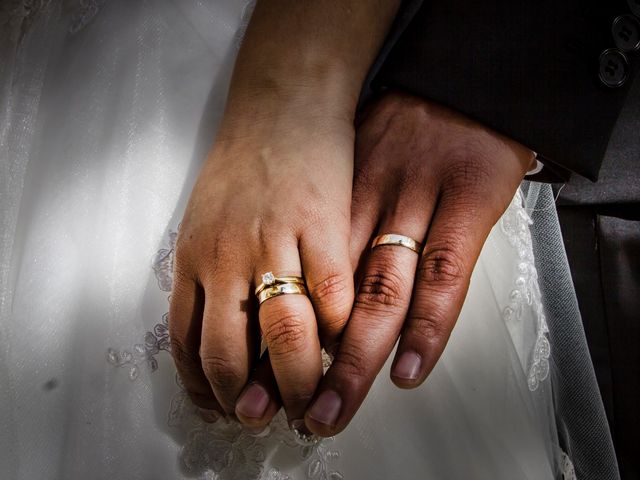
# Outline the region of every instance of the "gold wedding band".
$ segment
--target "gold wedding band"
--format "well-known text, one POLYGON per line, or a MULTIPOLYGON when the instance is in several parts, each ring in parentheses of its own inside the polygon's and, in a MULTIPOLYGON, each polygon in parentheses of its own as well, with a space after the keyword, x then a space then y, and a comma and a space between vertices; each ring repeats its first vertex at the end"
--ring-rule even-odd
POLYGON ((304 284, 294 283, 282 283, 273 286, 269 286, 262 289, 257 296, 260 305, 266 301, 270 299, 281 295, 292 294, 299 294, 307 296, 307 292, 306 288, 304 284))
POLYGON ((375 248, 379 246, 386 245, 392 245, 405 247, 421 255, 421 252, 423 247, 421 243, 409 237, 403 235, 397 234, 383 234, 385 235, 380 235, 374 238, 371 248, 375 248))
POLYGON ((276 276, 271 272, 267 272, 261 275, 262 283, 255 289, 254 293, 257 297, 266 287, 272 287, 276 285, 285 284, 292 284, 305 285, 305 282, 303 278, 298 276, 276 276))

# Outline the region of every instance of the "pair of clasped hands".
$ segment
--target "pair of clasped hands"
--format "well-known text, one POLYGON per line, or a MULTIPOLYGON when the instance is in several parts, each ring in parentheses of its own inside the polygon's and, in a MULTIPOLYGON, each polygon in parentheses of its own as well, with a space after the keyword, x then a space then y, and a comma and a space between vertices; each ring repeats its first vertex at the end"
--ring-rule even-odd
MULTIPOLYGON (((283 406, 291 426, 301 432, 331 437, 345 428, 361 405, 377 375, 398 341, 390 379, 400 388, 412 389, 424 382, 442 354, 462 306, 475 262, 491 229, 507 207, 535 157, 530 150, 443 106, 400 92, 391 92, 374 101, 356 118, 355 107, 362 80, 386 31, 379 9, 368 18, 369 37, 355 32, 352 41, 369 41, 346 62, 331 62, 337 68, 315 69, 301 81, 289 78, 301 72, 278 68, 282 48, 304 49, 304 42, 278 42, 278 35, 289 36, 284 25, 274 33, 271 11, 261 10, 259 2, 238 58, 224 116, 217 137, 199 175, 182 222, 176 246, 169 321, 172 354, 185 389, 206 420, 229 416, 254 430, 264 428, 283 406), (304 277, 308 294, 281 295, 259 304, 253 292, 266 272, 304 277), (388 245, 371 248, 372 239, 381 234, 401 234, 425 245, 420 254, 404 246, 388 245), (322 347, 334 358, 331 365, 323 375, 322 347)), ((289 3, 297 15, 306 15, 316 2, 289 3)), ((320 23, 322 11, 311 16, 320 23)), ((339 28, 332 35, 350 34, 339 28)))

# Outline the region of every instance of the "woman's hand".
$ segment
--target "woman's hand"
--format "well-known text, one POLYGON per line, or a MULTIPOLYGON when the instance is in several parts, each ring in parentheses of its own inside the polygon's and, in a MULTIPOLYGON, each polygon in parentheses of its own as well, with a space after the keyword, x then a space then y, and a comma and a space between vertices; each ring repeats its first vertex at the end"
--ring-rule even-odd
POLYGON ((234 413, 244 422, 255 427, 265 425, 277 410, 280 396, 290 421, 297 427, 322 375, 320 345, 333 343, 347 319, 353 300, 353 283, 349 252, 350 212, 354 141, 353 118, 362 83, 394 16, 400 0, 317 0, 309 3, 296 0, 258 0, 236 62, 224 117, 217 139, 194 187, 177 241, 169 324, 173 355, 183 382, 195 403, 204 408, 234 413), (253 289, 266 274, 305 276, 309 295, 283 295, 266 301, 259 307, 259 328, 253 289), (270 355, 261 360, 251 384, 245 388, 251 368, 256 364, 261 331, 270 355))
POLYGON ((283 404, 291 421, 301 419, 322 375, 321 344, 330 345, 335 341, 347 319, 353 302, 353 279, 349 253, 351 196, 354 136, 350 119, 314 118, 301 112, 299 118, 290 110, 285 114, 239 131, 237 123, 227 120, 198 178, 180 228, 176 251, 175 280, 170 317, 172 352, 185 385, 195 402, 204 408, 217 409, 216 400, 226 413, 236 413, 249 424, 265 424, 278 409, 277 391, 269 381, 267 372, 236 410, 236 403, 256 363, 262 331, 283 404), (257 308, 253 290, 261 281, 261 275, 270 271, 277 276, 304 274, 310 298, 303 295, 283 295, 264 302, 259 309, 259 329, 255 315, 257 308))
POLYGON ((399 337, 400 341, 391 371, 392 380, 401 388, 415 388, 426 379, 444 350, 465 298, 473 268, 489 231, 508 206, 525 174, 534 162, 534 153, 524 147, 448 109, 409 95, 394 93, 386 96, 371 108, 358 129, 352 212, 352 260, 359 265, 359 284, 352 313, 334 361, 323 380, 313 404, 306 414, 306 425, 315 433, 328 437, 344 429, 356 412, 399 337), (384 234, 401 234, 424 244, 424 250, 417 253, 401 246, 380 246, 370 250, 371 238, 384 234))

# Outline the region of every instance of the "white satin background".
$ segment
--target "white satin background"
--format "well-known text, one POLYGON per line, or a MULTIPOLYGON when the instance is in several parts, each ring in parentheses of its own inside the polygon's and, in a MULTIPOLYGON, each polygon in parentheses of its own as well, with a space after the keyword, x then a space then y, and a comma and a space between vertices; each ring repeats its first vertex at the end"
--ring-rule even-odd
MULTIPOLYGON (((207 425, 195 419, 175 379, 175 370, 168 352, 161 350, 117 369, 107 358, 110 347, 120 360, 160 324, 168 308, 167 293, 152 267, 156 252, 165 248, 165 260, 171 261, 171 231, 177 228, 197 172, 216 131, 242 29, 249 15, 244 3, 233 0, 106 1, 39 2, 21 19, 16 10, 0 10, 2 29, 0 183, 1 214, 0 431, 0 478, 9 479, 323 478, 328 479, 551 479, 560 476, 562 460, 556 434, 550 379, 543 374, 533 390, 528 382, 543 330, 524 199, 518 194, 504 219, 494 228, 477 265, 464 308, 444 356, 424 386, 414 391, 400 391, 390 383, 387 364, 351 426, 337 438, 309 446, 298 444, 279 419, 266 435, 256 437, 229 424, 207 425)), ((9 2, 17 9, 23 2, 9 2)))

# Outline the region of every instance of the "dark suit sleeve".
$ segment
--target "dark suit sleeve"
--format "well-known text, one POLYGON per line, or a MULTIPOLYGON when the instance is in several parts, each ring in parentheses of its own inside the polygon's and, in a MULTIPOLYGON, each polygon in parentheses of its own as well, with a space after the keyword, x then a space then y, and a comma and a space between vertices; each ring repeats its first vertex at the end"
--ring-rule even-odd
POLYGON ((596 181, 611 132, 624 102, 628 88, 637 72, 640 56, 634 46, 640 47, 640 24, 634 13, 640 14, 640 0, 490 0, 420 0, 406 3, 415 12, 375 74, 372 83, 373 90, 397 88, 441 103, 469 116, 538 152, 548 174, 553 172, 558 179, 566 179, 568 170, 596 181))

